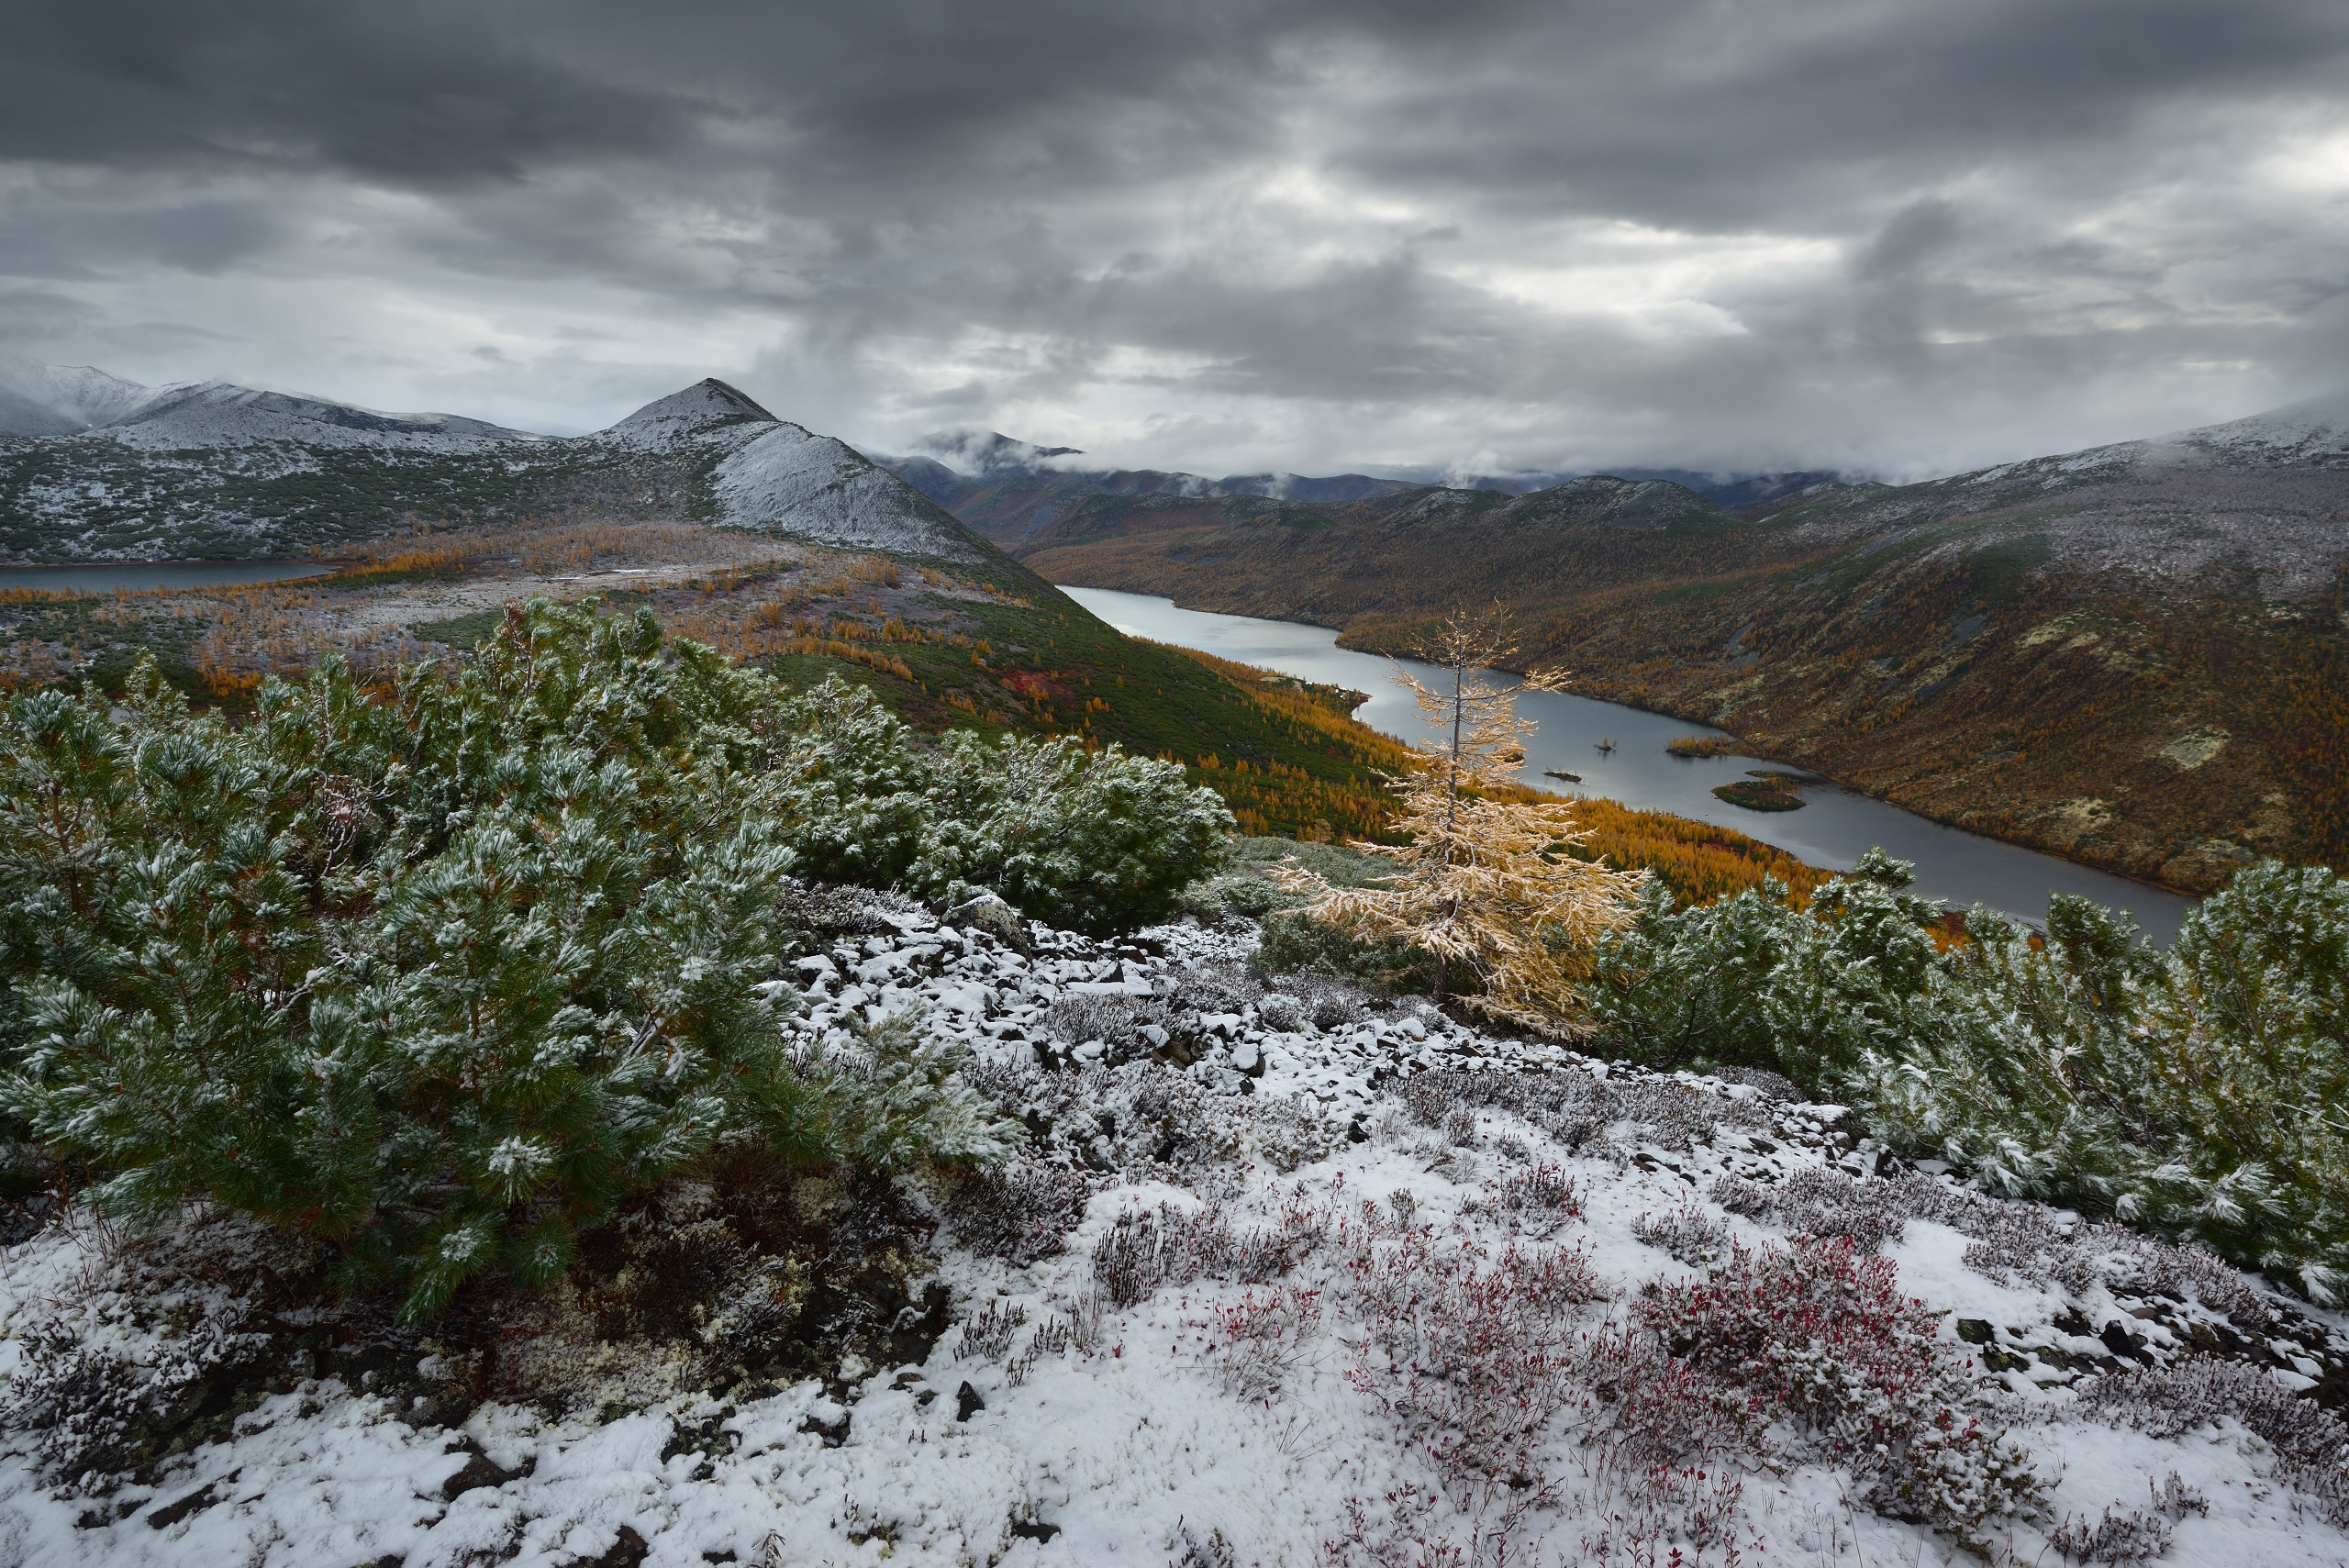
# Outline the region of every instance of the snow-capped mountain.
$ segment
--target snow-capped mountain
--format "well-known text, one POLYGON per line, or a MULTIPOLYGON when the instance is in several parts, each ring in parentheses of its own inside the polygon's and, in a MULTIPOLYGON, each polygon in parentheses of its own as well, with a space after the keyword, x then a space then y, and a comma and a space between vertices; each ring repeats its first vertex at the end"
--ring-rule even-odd
POLYGON ((552 439, 451 414, 389 414, 327 399, 210 382, 149 389, 88 368, 49 367, 15 360, 0 366, 0 432, 27 438, 0 440, 0 555, 21 561, 237 557, 292 553, 381 532, 407 519, 516 516, 592 494, 640 514, 648 494, 699 520, 844 547, 971 562, 988 548, 918 491, 840 441, 779 419, 737 389, 710 379, 648 405, 598 434, 552 439))
POLYGON ((778 418, 739 390, 713 378, 648 405, 606 430, 584 439, 605 447, 666 454, 718 453, 706 478, 718 525, 790 535, 837 546, 969 560, 985 550, 961 524, 910 484, 840 441, 778 418))
POLYGON ((120 443, 148 450, 181 450, 292 440, 333 446, 376 443, 416 436, 451 436, 497 440, 535 439, 530 434, 458 416, 436 413, 386 413, 320 397, 251 388, 219 380, 148 387, 87 366, 56 366, 0 355, 0 436, 50 437, 106 430, 120 443))
POLYGON ((2145 462, 2209 465, 2304 465, 2327 468, 2349 467, 2349 390, 2341 390, 2229 422, 2176 433, 2143 443, 2145 462))
POLYGON ((156 395, 156 390, 87 366, 54 366, 0 353, 0 436, 46 436, 69 434, 117 422, 156 395))

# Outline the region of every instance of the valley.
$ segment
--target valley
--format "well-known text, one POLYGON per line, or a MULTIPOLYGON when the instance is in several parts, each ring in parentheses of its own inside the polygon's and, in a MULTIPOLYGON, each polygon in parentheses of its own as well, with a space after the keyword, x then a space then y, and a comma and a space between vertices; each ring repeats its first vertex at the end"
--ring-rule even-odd
POLYGON ((1517 613, 1530 663, 1567 667, 1583 693, 1728 728, 1757 757, 1814 769, 1933 818, 2188 892, 2206 892, 2257 856, 2339 861, 2349 854, 2349 649, 2341 573, 2349 540, 2349 409, 2327 405, 1904 487, 1825 484, 1733 513, 1675 484, 1588 477, 1522 495, 1436 489, 1335 505, 1243 497, 1091 496, 1015 548, 1018 558, 1056 582, 1164 595, 1188 606, 1337 627, 1343 646, 1402 652, 1432 615, 1456 602, 1502 601, 1517 613))
POLYGON ((1371 478, 1066 471, 1066 453, 997 438, 885 465, 772 415, 724 383, 702 382, 589 437, 543 438, 450 415, 387 415, 227 385, 79 388, 95 423, 65 433, 0 439, 0 550, 17 562, 312 559, 335 567, 331 579, 61 608, 0 587, 16 639, 0 662, 17 683, 115 673, 142 648, 160 653, 186 689, 230 695, 334 648, 384 668, 446 646, 419 632, 532 594, 626 600, 728 651, 799 670, 853 669, 918 725, 1031 728, 1182 758, 1263 832, 1375 834, 1388 807, 1373 774, 1393 762, 1333 695, 1312 698, 1119 637, 1050 584, 1162 594, 1189 606, 1336 627, 1346 648, 1403 651, 1432 614, 1459 602, 1507 604, 1531 663, 1568 668, 1584 695, 1720 727, 1755 760, 1808 768, 1939 821, 2187 893, 2206 893, 2256 857, 2341 861, 2349 848, 2349 642, 2341 571, 2349 528, 2349 410, 2326 405, 1899 487, 1797 473, 1695 490, 1670 478, 1583 475, 1529 490, 1496 479, 1461 489, 1371 478))

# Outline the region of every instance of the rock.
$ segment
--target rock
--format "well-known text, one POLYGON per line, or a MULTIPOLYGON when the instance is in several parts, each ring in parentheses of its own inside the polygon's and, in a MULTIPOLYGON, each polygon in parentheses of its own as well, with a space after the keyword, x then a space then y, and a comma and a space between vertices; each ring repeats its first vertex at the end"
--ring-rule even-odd
POLYGON ((850 1429, 852 1412, 842 1409, 836 1418, 828 1422, 812 1413, 804 1418, 798 1429, 800 1433, 819 1436, 823 1447, 837 1448, 843 1444, 850 1429))
POLYGON ((948 909, 942 917, 943 923, 970 930, 978 930, 993 936, 1024 955, 1034 952, 1033 938, 1026 918, 999 896, 985 895, 948 909))
POLYGON ((984 1399, 969 1381, 964 1380, 957 1390, 957 1420, 965 1422, 974 1414, 985 1409, 984 1399))
POLYGON ((456 1451, 469 1455, 463 1466, 447 1479, 442 1487, 442 1500, 451 1501, 467 1492, 484 1487, 495 1488, 525 1473, 521 1471, 509 1471, 493 1462, 478 1448, 469 1441, 456 1451))
POLYGON ((617 1539, 611 1547, 598 1556, 582 1560, 576 1568, 639 1568, 649 1553, 649 1545, 644 1537, 629 1526, 623 1525, 618 1528, 617 1539))
POLYGON ((216 1494, 217 1482, 208 1484, 170 1504, 157 1508, 148 1515, 147 1522, 153 1529, 161 1530, 213 1506, 218 1499, 216 1494))

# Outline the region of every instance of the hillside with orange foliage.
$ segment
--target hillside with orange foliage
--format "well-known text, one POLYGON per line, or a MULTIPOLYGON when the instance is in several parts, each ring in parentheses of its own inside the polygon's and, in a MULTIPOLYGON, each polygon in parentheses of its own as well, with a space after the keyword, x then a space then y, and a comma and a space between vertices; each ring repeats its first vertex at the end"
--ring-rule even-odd
MULTIPOLYGON (((1034 579, 1004 581, 685 522, 607 522, 563 517, 466 528, 418 528, 338 550, 334 575, 246 585, 95 594, 13 592, 0 598, 0 688, 118 679, 139 652, 151 652, 192 695, 237 706, 268 676, 296 676, 333 651, 370 678, 386 679, 398 665, 460 653, 490 630, 509 601, 538 595, 650 608, 672 632, 807 683, 838 672, 865 683, 914 725, 1064 734, 1176 762, 1226 799, 1243 832, 1327 840, 1387 839, 1396 812, 1387 780, 1413 765, 1407 748, 1352 717, 1363 696, 1195 651, 1123 637, 1034 579)), ((1581 806, 1597 850, 1620 865, 1651 867, 1686 895, 1703 897, 1756 884, 1766 874, 1806 891, 1815 873, 1740 834, 1595 801, 1581 806)))

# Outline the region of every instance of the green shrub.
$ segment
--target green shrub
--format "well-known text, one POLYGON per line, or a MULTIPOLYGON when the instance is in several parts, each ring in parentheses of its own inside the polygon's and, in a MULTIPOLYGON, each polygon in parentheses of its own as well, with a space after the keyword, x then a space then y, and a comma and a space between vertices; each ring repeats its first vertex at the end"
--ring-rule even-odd
POLYGON ((1872 849, 1853 871, 1819 886, 1806 910, 1793 909, 1777 882, 1684 909, 1660 884, 1651 883, 1633 925, 1599 945, 1590 1003, 1603 1035, 1627 1054, 1670 1065, 1699 1062, 1770 1068, 1815 1085, 1840 1080, 1873 1053, 1897 1047, 1913 1027, 1913 1013, 1934 966, 1935 943, 1926 927, 1940 917, 1940 906, 1907 894, 1913 868, 1872 849))
POLYGON ((955 903, 978 891, 994 891, 1028 915, 1083 931, 1104 932, 1163 919, 1173 913, 1184 887, 1216 862, 1232 827, 1231 815, 1211 790, 1189 788, 1179 767, 1126 755, 1114 745, 1091 755, 1074 738, 1042 740, 1007 734, 992 746, 967 731, 943 736, 931 766, 932 817, 909 878, 916 886, 943 902, 955 903))
POLYGON ((2349 1007, 2344 1007, 2344 951, 2349 949, 2349 887, 2328 870, 2266 862, 2246 870, 2191 912, 2168 955, 2145 951, 2126 921, 2076 898, 2054 901, 2043 945, 1987 916, 1970 922, 1976 939, 1949 960, 1933 1011, 1935 1024, 1867 1073, 1867 1095, 1884 1129, 1901 1142, 1961 1161, 1999 1189, 2082 1203, 2206 1245, 2242 1263, 2293 1275, 2317 1299, 2337 1299, 2349 1267, 2349 1133, 2340 1115, 2349 1095, 2349 1007))
POLYGON ((0 719, 0 1042, 10 1066, 0 1100, 49 1149, 89 1162, 102 1206, 154 1216, 198 1195, 330 1242, 351 1280, 394 1280, 411 1318, 436 1312, 463 1281, 492 1269, 541 1283, 566 1266, 577 1236, 632 1193, 716 1151, 756 1151, 784 1162, 959 1160, 993 1152, 999 1136, 943 1051, 892 1028, 834 1052, 789 1052, 777 1025, 796 996, 781 977, 775 887, 785 873, 928 886, 950 859, 960 880, 1003 891, 1031 912, 1106 925, 1173 898, 1219 820, 1164 765, 1049 748, 951 746, 934 765, 865 694, 835 684, 803 695, 688 642, 665 643, 656 622, 535 603, 466 666, 411 669, 377 702, 334 662, 298 684, 267 684, 250 725, 196 714, 146 665, 118 708, 97 693, 18 695, 0 719))
POLYGON ((2318 1299, 2336 1299, 2349 1273, 2349 885, 2325 868, 2251 867, 2194 909, 2167 955, 2149 951, 2127 918, 2075 897, 2054 897, 2043 937, 1977 908, 1964 942, 1941 952, 1930 931, 1940 906, 1900 892, 1906 867, 1873 854, 1855 873, 1820 886, 1806 912, 1753 893, 1684 910, 1654 893, 1636 923, 1601 952, 1593 1000, 1613 1048, 1653 1061, 1767 1066, 1860 1109, 1873 1131, 1896 1146, 1952 1160, 1998 1190, 2068 1202, 2203 1243, 2241 1263, 2293 1276, 2318 1299))
MULTIPOLYGON (((1318 974, 1397 994, 1431 995, 1437 975, 1433 958, 1393 938, 1372 942, 1292 912, 1277 911, 1264 917, 1260 943, 1252 965, 1266 974, 1298 973, 1318 974)), ((1456 980, 1453 991, 1464 989, 1456 980)))

